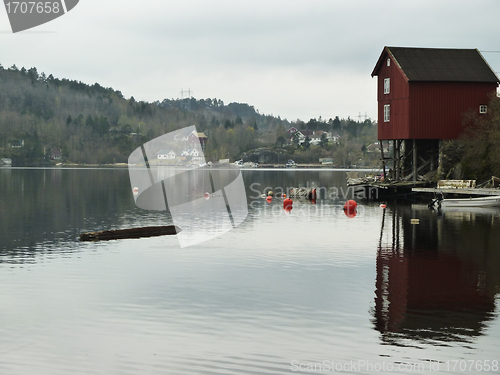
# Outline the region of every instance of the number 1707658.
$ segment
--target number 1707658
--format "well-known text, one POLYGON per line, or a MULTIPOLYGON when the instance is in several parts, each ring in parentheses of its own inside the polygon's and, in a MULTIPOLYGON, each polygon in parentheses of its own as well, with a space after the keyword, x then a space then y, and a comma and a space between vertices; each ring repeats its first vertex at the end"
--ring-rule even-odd
POLYGON ((25 14, 27 13, 31 14, 36 13, 40 14, 43 13, 53 13, 57 14, 62 11, 61 7, 60 2, 55 1, 37 2, 15 2, 6 2, 5 5, 8 13, 21 13, 25 14))

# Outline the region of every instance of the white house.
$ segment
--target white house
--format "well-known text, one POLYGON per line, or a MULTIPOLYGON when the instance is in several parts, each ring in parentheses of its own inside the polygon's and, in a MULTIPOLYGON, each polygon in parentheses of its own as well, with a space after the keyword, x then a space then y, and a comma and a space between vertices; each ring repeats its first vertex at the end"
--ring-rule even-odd
POLYGON ((293 143, 294 137, 298 137, 298 144, 302 144, 305 141, 306 137, 301 131, 296 131, 296 132, 292 134, 289 138, 289 143, 293 143))
POLYGON ((313 145, 319 145, 321 142, 321 138, 324 133, 327 141, 328 139, 328 133, 320 130, 321 131, 314 131, 312 135, 310 137, 310 144, 313 145))
MULTIPOLYGON (((311 145, 319 145, 321 142, 321 138, 324 133, 328 142, 337 143, 341 137, 339 135, 324 131, 320 130, 316 131, 308 130, 296 130, 288 139, 289 143, 293 143, 294 137, 297 137, 298 142, 301 146, 307 137, 309 137, 309 141, 311 145)), ((288 132, 293 130, 296 128, 292 128, 288 132)))
POLYGON ((190 158, 190 160, 195 161, 199 161, 203 159, 203 153, 197 149, 195 148, 191 148, 189 149, 184 149, 181 154, 181 156, 182 156, 190 158))
POLYGON ((329 142, 338 143, 341 137, 337 134, 334 134, 330 132, 327 132, 327 138, 329 142))
POLYGON ((181 156, 199 156, 199 154, 198 150, 191 148, 187 149, 185 149, 181 152, 181 156))
POLYGON ((168 160, 175 159, 176 154, 175 153, 173 150, 160 150, 157 154, 157 159, 162 160, 168 160))

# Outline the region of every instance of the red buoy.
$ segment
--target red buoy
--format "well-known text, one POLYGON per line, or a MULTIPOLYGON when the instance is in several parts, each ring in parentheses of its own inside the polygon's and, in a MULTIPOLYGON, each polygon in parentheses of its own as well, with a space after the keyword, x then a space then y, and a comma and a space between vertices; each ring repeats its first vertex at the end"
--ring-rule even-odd
POLYGON ((315 188, 310 192, 309 196, 309 199, 313 201, 315 201, 317 197, 316 193, 316 189, 315 188))
POLYGON ((347 208, 349 209, 344 209, 344 211, 345 215, 349 218, 354 218, 357 214, 357 212, 355 208, 347 208))
POLYGON ((266 200, 269 204, 272 200, 272 196, 268 195, 266 198, 266 200))
POLYGON ((283 202, 283 207, 285 208, 290 207, 294 204, 293 203, 292 199, 288 198, 286 198, 283 202))
POLYGON ((357 205, 357 202, 353 200, 348 200, 345 204, 343 209, 346 216, 350 218, 354 218, 355 217, 357 213, 356 209, 357 205))
POLYGON ((352 209, 355 210, 357 206, 357 202, 353 200, 349 200, 345 203, 344 208, 344 210, 352 209))

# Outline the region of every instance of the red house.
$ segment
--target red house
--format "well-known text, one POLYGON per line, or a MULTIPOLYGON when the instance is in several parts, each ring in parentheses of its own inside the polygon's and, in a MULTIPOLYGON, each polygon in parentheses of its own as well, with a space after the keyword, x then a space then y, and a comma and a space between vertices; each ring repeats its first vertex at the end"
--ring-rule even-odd
POLYGON ((62 153, 60 149, 51 149, 50 155, 50 159, 53 160, 60 160, 62 157, 62 153))
POLYGON ((418 156, 428 160, 434 168, 440 140, 457 138, 463 130, 462 121, 463 114, 471 109, 480 113, 486 113, 491 96, 495 95, 499 80, 491 68, 477 49, 448 49, 426 48, 385 47, 382 52, 371 75, 378 77, 377 97, 378 101, 378 140, 393 140, 395 167, 400 160, 402 146, 408 153, 410 146, 413 150, 413 170, 416 175, 418 156))
POLYGON ((193 131, 188 137, 188 141, 192 143, 194 143, 199 142, 201 146, 202 151, 204 152, 207 139, 207 136, 203 133, 199 133, 195 131, 193 131))

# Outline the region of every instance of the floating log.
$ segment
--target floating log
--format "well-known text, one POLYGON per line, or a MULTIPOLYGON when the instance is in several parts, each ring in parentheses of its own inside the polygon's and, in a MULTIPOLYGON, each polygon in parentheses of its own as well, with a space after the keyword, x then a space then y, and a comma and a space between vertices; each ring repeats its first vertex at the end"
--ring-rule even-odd
POLYGON ((167 226, 155 226, 134 228, 115 230, 98 231, 94 232, 82 233, 80 235, 80 241, 101 241, 121 239, 129 239, 145 237, 149 237, 167 235, 175 235, 182 230, 174 225, 169 225, 167 226))

